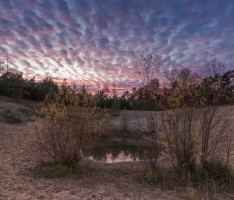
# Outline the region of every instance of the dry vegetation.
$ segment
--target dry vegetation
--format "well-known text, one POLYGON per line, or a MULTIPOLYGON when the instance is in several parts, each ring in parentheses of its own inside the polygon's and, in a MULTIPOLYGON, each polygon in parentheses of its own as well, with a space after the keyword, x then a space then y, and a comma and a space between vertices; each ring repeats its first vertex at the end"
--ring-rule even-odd
MULTIPOLYGON (((17 143, 20 134, 23 138, 27 138, 29 129, 27 123, 23 122, 16 124, 12 124, 1 122, 0 139, 0 157, 1 161, 0 166, 0 199, 103 199, 233 199, 234 193, 223 191, 221 192, 216 188, 205 185, 201 185, 200 189, 189 182, 180 179, 174 171, 160 169, 156 172, 160 182, 156 184, 147 184, 144 178, 146 171, 145 166, 140 163, 122 163, 110 164, 81 160, 79 165, 75 170, 69 166, 49 164, 41 164, 34 159, 35 157, 25 152, 22 143, 17 143), (212 195, 206 189, 212 190, 212 195)), ((184 137, 183 133, 190 127, 191 133, 197 132, 198 123, 203 131, 199 131, 202 135, 198 137, 202 140, 202 136, 206 138, 208 132, 204 128, 204 119, 211 119, 212 115, 206 115, 208 111, 204 110, 199 114, 194 115, 194 120, 200 119, 200 122, 189 121, 188 119, 181 117, 181 115, 187 117, 191 115, 182 115, 181 110, 172 110, 169 112, 148 112, 149 116, 146 120, 144 110, 136 120, 136 111, 121 111, 118 116, 113 116, 111 120, 117 126, 122 124, 121 119, 132 121, 125 124, 124 128, 131 130, 139 124, 139 120, 145 124, 145 130, 150 129, 153 134, 155 129, 154 129, 158 122, 166 117, 170 117, 170 123, 176 120, 175 115, 180 115, 178 119, 182 122, 183 126, 174 128, 178 134, 176 137, 184 137), (153 124, 146 124, 149 122, 153 122, 153 124), (124 117, 127 113, 128 118, 124 117), (155 121, 148 120, 153 118, 155 121)), ((202 146, 197 145, 198 141, 191 137, 193 142, 195 142, 193 150, 197 153, 198 149, 202 152, 213 152, 213 154, 198 154, 208 157, 212 160, 214 158, 209 155, 220 156, 226 159, 219 151, 223 148, 228 149, 229 145, 223 145, 224 139, 233 132, 226 120, 222 121, 220 115, 226 117, 228 112, 228 119, 233 120, 234 110, 232 106, 218 108, 217 113, 214 118, 209 133, 215 137, 210 141, 207 150, 202 146), (216 140, 216 133, 220 133, 219 136, 216 140), (218 145, 213 148, 213 144, 218 145), (215 150, 219 150, 216 155, 215 150)), ((18 112, 16 108, 20 106, 25 106, 25 101, 8 103, 11 99, 2 98, 1 101, 1 106, 7 108, 15 109, 20 117, 25 112, 18 112)), ((42 125, 40 120, 46 120, 45 116, 34 122, 36 127, 42 125)), ((229 165, 234 166, 233 154, 229 154, 229 165)), ((163 128, 169 127, 165 131, 169 137, 171 128, 169 124, 163 128)), ((164 140, 160 137, 162 129, 156 129, 161 131, 156 133, 160 140, 164 140)), ((168 158, 177 160, 176 154, 168 158)), ((190 138, 183 138, 186 143, 185 148, 190 138)), ((43 129, 47 131, 46 123, 43 123, 43 129)), ((44 160, 45 156, 39 155, 40 160, 44 160)), ((183 155, 182 149, 178 149, 178 153, 183 155)), ((145 135, 144 139, 150 139, 149 135, 145 135)), ((72 127, 71 124, 67 126, 64 123, 64 127, 72 127)), ((155 164, 155 166, 160 162, 160 158, 155 164)), ((35 127, 29 130, 35 131, 35 127)), ((223 149, 221 152, 227 155, 223 149)), ((32 108, 26 107, 29 109, 33 112, 32 108)), ((32 149, 36 150, 37 145, 32 149)), ((61 117, 59 112, 57 117, 61 117)), ((32 119, 29 115, 27 119, 32 119)), ((85 123, 84 119, 81 124, 85 123)), ((80 128, 77 124, 76 128, 80 128)), ((64 121, 66 116, 63 116, 64 121)), ((56 131, 52 133, 57 133, 57 128, 56 131)), ((179 145, 180 148, 184 147, 179 145)))
POLYGON ((82 157, 82 152, 86 148, 90 147, 95 139, 101 132, 100 128, 103 124, 105 120, 105 115, 95 107, 91 107, 90 105, 84 105, 80 106, 81 101, 72 90, 60 90, 56 96, 55 100, 44 105, 37 111, 37 115, 40 116, 35 122, 29 124, 29 134, 27 138, 22 138, 22 142, 24 143, 26 151, 32 153, 33 157, 37 160, 45 162, 53 162, 58 165, 74 166, 78 164, 82 157))

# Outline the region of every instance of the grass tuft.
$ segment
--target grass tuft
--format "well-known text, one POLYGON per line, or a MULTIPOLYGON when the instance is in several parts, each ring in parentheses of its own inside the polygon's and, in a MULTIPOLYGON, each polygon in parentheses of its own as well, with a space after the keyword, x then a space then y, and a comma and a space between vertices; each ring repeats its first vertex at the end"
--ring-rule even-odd
POLYGON ((79 170, 77 166, 73 166, 57 165, 43 165, 45 166, 40 166, 36 168, 33 172, 33 176, 39 178, 59 178, 66 177, 74 175, 77 175, 79 172, 79 170))
POLYGON ((211 183, 216 186, 220 189, 227 190, 234 187, 234 172, 232 168, 226 165, 219 161, 218 161, 214 163, 208 163, 208 162, 204 165, 204 169, 199 173, 201 174, 195 174, 191 176, 191 180, 194 185, 203 185, 207 183, 207 182, 211 183))

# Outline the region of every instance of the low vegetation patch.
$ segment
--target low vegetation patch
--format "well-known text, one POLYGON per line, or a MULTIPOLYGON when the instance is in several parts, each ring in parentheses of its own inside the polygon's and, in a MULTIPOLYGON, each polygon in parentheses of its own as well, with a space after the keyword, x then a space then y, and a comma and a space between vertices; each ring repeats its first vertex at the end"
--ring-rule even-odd
POLYGON ((159 179, 157 175, 153 173, 149 173, 145 175, 145 180, 147 183, 151 183, 154 184, 159 183, 159 179))
POLYGON ((53 164, 49 165, 39 166, 33 170, 33 175, 34 177, 43 178, 60 178, 74 175, 78 174, 78 168, 75 166, 57 165, 53 164))
POLYGON ((22 121, 18 115, 10 113, 3 115, 3 122, 8 123, 14 124, 17 123, 21 123, 22 121))
POLYGON ((207 183, 211 184, 217 188, 225 190, 232 190, 234 187, 234 172, 232 168, 226 165, 219 161, 218 162, 212 163, 206 163, 203 170, 202 169, 200 173, 194 173, 191 177, 191 179, 190 179, 195 186, 204 185, 208 184, 207 183))
POLYGON ((69 169, 60 166, 76 166, 82 158, 82 152, 84 152, 91 147, 96 138, 100 135, 102 126, 105 119, 105 115, 95 107, 91 107, 89 103, 84 99, 81 101, 74 91, 67 88, 57 93, 53 102, 47 102, 38 112, 38 116, 43 116, 43 118, 39 118, 30 124, 28 137, 24 141, 27 152, 30 152, 36 160, 43 162, 53 162, 59 166, 63 171, 69 169), (83 106, 80 106, 81 102, 83 106))
POLYGON ((67 166, 68 165, 61 165, 53 163, 45 163, 47 164, 42 164, 36 167, 32 170, 32 175, 36 178, 61 178, 75 176, 81 176, 89 174, 92 172, 91 168, 86 164, 79 164, 67 166))

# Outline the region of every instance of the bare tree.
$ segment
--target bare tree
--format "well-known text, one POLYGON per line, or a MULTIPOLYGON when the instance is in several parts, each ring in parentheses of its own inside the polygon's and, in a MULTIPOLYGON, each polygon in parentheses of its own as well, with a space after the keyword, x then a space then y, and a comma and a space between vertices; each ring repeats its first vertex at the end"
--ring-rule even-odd
POLYGON ((176 86, 184 89, 189 87, 193 84, 197 82, 200 78, 198 74, 194 73, 190 70, 181 66, 177 66, 173 65, 172 69, 168 71, 165 72, 165 76, 167 80, 169 85, 172 87, 176 86))
POLYGON ((225 62, 218 59, 215 53, 210 53, 208 58, 209 59, 205 60, 204 66, 205 64, 205 70, 203 72, 203 76, 206 77, 214 77, 215 75, 222 74, 224 73, 226 69, 226 65, 225 62))
POLYGON ((0 70, 3 70, 4 69, 4 65, 3 67, 5 60, 1 59, 0 60, 0 70))
POLYGON ((5 70, 7 73, 9 70, 9 56, 7 55, 4 59, 0 59, 0 70, 5 70))
POLYGON ((160 56, 159 56, 155 54, 151 54, 143 53, 137 61, 136 64, 136 68, 140 78, 144 85, 145 85, 149 84, 151 80, 155 79, 159 69, 159 67, 161 63, 160 56))
MULTIPOLYGON (((147 168, 150 173, 155 173, 155 171, 158 167, 158 159, 162 150, 162 145, 160 142, 160 128, 158 122, 156 118, 156 112, 152 110, 146 111, 142 107, 142 110, 136 113, 136 118, 138 122, 139 128, 143 131, 139 132, 139 136, 140 143, 142 142, 146 144, 147 148, 148 149, 144 150, 145 162, 144 162, 147 168)), ((153 95, 159 87, 159 83, 156 77, 160 67, 161 61, 159 56, 155 54, 151 54, 143 53, 140 57, 136 64, 136 68, 144 87, 143 88, 147 94, 151 93, 153 95)), ((146 98, 146 104, 149 103, 146 98)))

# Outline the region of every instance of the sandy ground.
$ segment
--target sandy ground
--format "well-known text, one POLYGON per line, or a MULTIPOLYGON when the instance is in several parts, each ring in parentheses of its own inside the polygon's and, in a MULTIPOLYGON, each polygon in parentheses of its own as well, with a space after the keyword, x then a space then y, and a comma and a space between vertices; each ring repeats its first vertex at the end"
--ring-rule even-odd
MULTIPOLYGON (((143 172, 139 163, 120 163, 112 164, 91 162, 90 170, 85 174, 62 178, 37 178, 33 176, 32 172, 36 164, 33 160, 22 151, 19 144, 17 142, 17 138, 20 134, 24 135, 27 131, 27 125, 25 122, 18 124, 9 124, 0 122, 0 200, 6 200, 10 199, 21 200, 34 200, 38 199, 53 200, 74 200, 97 199, 101 200, 110 199, 123 200, 127 199, 140 200, 148 200, 152 199, 165 200, 169 199, 173 200, 186 199, 203 199, 197 191, 190 187, 173 187, 169 185, 165 186, 163 184, 155 185, 147 184, 143 179, 143 172)), ((219 194, 216 199, 234 199, 234 194, 219 194)), ((7 100, 2 102, 0 97, 0 106, 3 110, 9 103, 12 110, 14 105, 7 100)), ((25 106, 29 106, 28 102, 25 106)))
POLYGON ((137 164, 132 163, 116 164, 111 164, 93 163, 92 170, 86 175, 63 178, 57 178, 53 179, 45 178, 34 178, 31 172, 35 163, 22 152, 15 141, 17 135, 26 131, 26 124, 16 125, 0 123, 0 161, 0 200, 15 199, 33 199, 59 199, 63 200, 82 199, 157 199, 180 199, 178 194, 172 190, 166 190, 160 187, 147 184, 138 178, 138 174, 139 172, 137 164))

